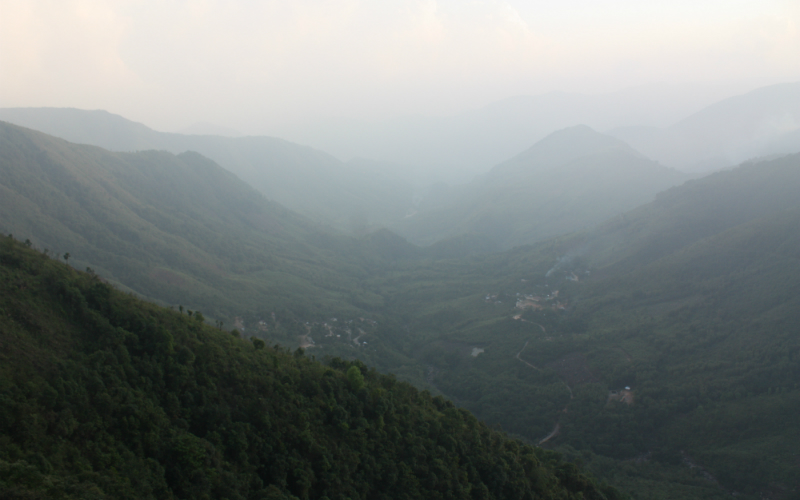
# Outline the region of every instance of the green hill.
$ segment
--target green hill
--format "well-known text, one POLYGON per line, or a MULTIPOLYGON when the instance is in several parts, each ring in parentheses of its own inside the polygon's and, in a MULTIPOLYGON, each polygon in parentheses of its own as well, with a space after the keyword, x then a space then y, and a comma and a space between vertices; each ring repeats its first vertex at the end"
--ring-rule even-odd
POLYGON ((325 364, 256 341, 250 342, 204 325, 201 318, 167 310, 116 291, 92 273, 80 273, 6 236, 0 242, 0 477, 0 497, 11 499, 66 498, 131 498, 325 499, 452 498, 589 499, 622 498, 613 490, 597 485, 553 453, 521 444, 486 426, 462 409, 359 364, 332 359, 325 364))
POLYGON ((725 498, 735 493, 741 498, 795 498, 800 486, 796 450, 800 448, 799 406, 800 346, 800 236, 800 154, 775 160, 750 164, 673 188, 649 204, 627 213, 594 230, 495 255, 435 266, 429 281, 417 281, 392 300, 419 312, 408 329, 416 334, 410 352, 427 367, 428 383, 476 415, 535 442, 557 448, 637 498, 725 498))
POLYGON ((620 213, 652 200, 657 192, 685 181, 688 176, 650 161, 617 139, 600 134, 585 126, 578 126, 555 132, 519 155, 497 166, 489 173, 458 192, 449 194, 445 202, 426 210, 422 210, 392 227, 416 244, 430 244, 441 239, 466 234, 477 234, 492 242, 500 249, 527 244, 590 227, 620 213))
MULTIPOLYGON (((0 135, 0 231, 10 232, 55 256, 71 252, 70 265, 95 268, 97 275, 173 305, 182 304, 216 318, 238 315, 237 326, 273 345, 304 346, 309 354, 359 360, 449 398, 458 406, 532 444, 554 448, 636 498, 761 498, 796 498, 800 433, 795 416, 798 412, 800 260, 800 155, 750 163, 669 189, 650 202, 588 230, 499 253, 477 255, 469 250, 487 242, 484 234, 469 233, 421 250, 385 229, 356 239, 337 236, 270 202, 212 162, 195 154, 115 153, 69 143, 5 124, 0 135)), ((539 150, 538 171, 523 160, 495 173, 499 177, 528 168, 535 177, 561 170, 559 155, 575 153, 558 147, 539 150)), ((644 162, 627 148, 581 129, 589 157, 621 155, 644 162)), ((28 316, 0 311, 33 333, 58 330, 38 324, 53 315, 44 304, 28 316)), ((32 345, 3 354, 20 361, 58 354, 65 344, 54 341, 57 353, 32 345)), ((47 291, 11 276, 2 285, 41 296, 47 291)), ((148 327, 111 323, 138 336, 141 329, 160 330, 144 319, 148 327)), ((200 325, 173 311, 169 325, 200 325)), ((63 306, 58 314, 71 314, 72 307, 63 306)), ((581 165, 581 156, 566 164, 581 165)))
POLYGON ((321 151, 276 138, 259 136, 239 137, 225 137, 209 135, 192 135, 158 132, 143 125, 104 111, 90 111, 67 108, 0 108, 0 119, 49 134, 76 143, 93 145, 114 151, 132 152, 146 150, 164 150, 177 154, 189 151, 195 151, 211 159, 249 184, 270 199, 306 216, 341 229, 356 231, 402 218, 411 206, 412 186, 401 174, 393 173, 379 165, 365 161, 345 163, 321 151))
POLYGON ((652 203, 639 207, 592 230, 582 245, 581 251, 591 255, 596 265, 614 268, 621 272, 658 259, 696 242, 741 224, 776 215, 799 206, 796 190, 800 184, 800 172, 797 154, 772 160, 748 162, 733 170, 713 174, 658 194, 652 203))
POLYGON ((164 152, 114 153, 94 147, 77 145, 17 126, 0 123, 0 231, 16 235, 55 255, 71 254, 70 263, 80 269, 89 266, 108 279, 140 294, 171 305, 181 304, 224 320, 258 310, 266 313, 289 306, 311 313, 344 311, 363 314, 363 308, 377 307, 376 298, 364 292, 357 282, 376 261, 382 261, 377 243, 338 236, 272 202, 211 161, 193 152, 176 155, 164 152))

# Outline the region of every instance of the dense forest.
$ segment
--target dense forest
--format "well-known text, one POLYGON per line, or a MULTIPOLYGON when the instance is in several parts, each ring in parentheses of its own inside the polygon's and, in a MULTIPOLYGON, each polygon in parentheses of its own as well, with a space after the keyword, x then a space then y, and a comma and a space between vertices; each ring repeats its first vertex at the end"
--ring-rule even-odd
POLYGON ((493 429, 441 397, 434 397, 360 363, 333 358, 321 363, 304 355, 302 348, 293 352, 205 325, 201 313, 167 310, 115 290, 90 270, 81 273, 7 236, 0 245, 0 324, 2 367, 0 382, 0 489, 4 498, 480 498, 623 498, 612 489, 597 484, 554 453, 520 443, 493 429))

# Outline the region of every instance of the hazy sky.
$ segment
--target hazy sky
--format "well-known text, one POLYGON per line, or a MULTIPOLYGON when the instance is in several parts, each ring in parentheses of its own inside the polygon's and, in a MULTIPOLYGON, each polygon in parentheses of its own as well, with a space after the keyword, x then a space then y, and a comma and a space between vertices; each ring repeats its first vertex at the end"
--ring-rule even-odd
POLYGON ((594 93, 651 83, 752 81, 754 85, 800 80, 800 0, 622 0, 498 1, 216 0, 106 1, 84 0, 0 0, 0 106, 50 106, 106 109, 162 130, 175 130, 203 120, 253 133, 320 117, 343 116, 368 119, 403 114, 443 114, 476 107, 510 96, 560 90, 594 93))

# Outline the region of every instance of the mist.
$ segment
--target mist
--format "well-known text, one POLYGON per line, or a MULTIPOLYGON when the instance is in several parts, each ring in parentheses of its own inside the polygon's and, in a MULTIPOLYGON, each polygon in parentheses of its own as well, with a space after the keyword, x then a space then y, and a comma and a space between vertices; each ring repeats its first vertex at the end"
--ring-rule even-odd
POLYGON ((797 499, 800 393, 800 7, 797 0, 562 1, 482 0, 263 0, 0 0, 0 402, 0 497, 206 498, 726 498, 797 499))
POLYGON ((543 96, 555 91, 569 93, 577 102, 590 96, 610 105, 621 95, 647 95, 654 104, 632 115, 630 104, 606 117, 590 111, 553 125, 550 130, 579 123, 601 128, 630 125, 664 126, 712 102, 765 85, 800 79, 800 7, 789 1, 746 2, 686 1, 647 4, 624 0, 599 5, 575 0, 547 6, 518 1, 455 2, 431 1, 365 3, 341 0, 278 2, 179 1, 155 5, 128 1, 64 2, 3 0, 0 35, 0 107, 70 107, 107 110, 162 131, 182 131, 200 122, 250 135, 270 135, 300 141, 329 151, 345 160, 358 155, 377 156, 374 149, 357 145, 351 136, 378 123, 386 132, 423 120, 458 122, 485 107, 518 96, 543 96), (341 138, 319 132, 330 124, 347 123, 341 138))

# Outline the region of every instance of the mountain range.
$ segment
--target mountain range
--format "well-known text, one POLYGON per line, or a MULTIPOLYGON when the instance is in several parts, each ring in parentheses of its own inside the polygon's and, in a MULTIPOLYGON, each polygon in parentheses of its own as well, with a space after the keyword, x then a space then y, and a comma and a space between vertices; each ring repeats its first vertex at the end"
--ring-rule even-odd
MULTIPOLYGON (((565 92, 552 92, 539 95, 510 97, 479 108, 449 115, 400 117, 379 122, 354 122, 331 120, 284 133, 286 138, 315 146, 341 158, 366 157, 395 163, 414 169, 417 178, 427 182, 463 183, 521 152, 554 131, 581 124, 606 133, 625 127, 670 130, 688 117, 705 113, 729 98, 733 98, 732 105, 760 113, 766 121, 780 122, 784 117, 783 109, 771 107, 769 101, 778 102, 784 98, 796 99, 778 85, 744 93, 744 88, 687 85, 647 85, 620 91, 590 95, 565 92)), ((741 135, 725 139, 728 124, 724 120, 704 122, 709 127, 701 130, 705 138, 725 140, 724 148, 737 147, 742 154, 770 139, 768 132, 779 134, 782 130, 765 129, 756 135, 741 135)), ((631 146, 653 159, 678 169, 699 169, 694 164, 704 161, 709 152, 701 148, 686 151, 680 162, 673 164, 669 155, 653 155, 638 142, 630 142, 631 146)), ((728 158, 724 166, 731 166, 747 158, 736 155, 728 158)), ((715 147, 711 155, 726 153, 715 147)))
MULTIPOLYGON (((339 305, 351 310, 359 274, 363 274, 373 261, 382 259, 376 236, 360 240, 335 233, 271 201, 212 161, 192 151, 176 155, 162 151, 115 153, 92 146, 78 145, 21 127, 0 122, 0 228, 4 234, 16 234, 59 256, 69 251, 77 268, 90 266, 104 278, 137 293, 169 305, 182 304, 203 310, 208 316, 228 319, 255 308, 271 311, 291 303, 312 309, 322 305, 329 312, 339 305), (343 288, 347 299, 340 300, 343 288)), ((397 252, 400 247, 392 244, 392 251, 397 252)))
POLYGON ((162 150, 177 154, 189 151, 197 152, 213 160, 258 190, 270 199, 327 225, 350 231, 362 232, 366 226, 402 218, 411 206, 413 189, 412 184, 400 174, 394 173, 384 165, 366 161, 344 163, 324 152, 272 137, 226 137, 215 135, 192 135, 158 132, 143 125, 104 111, 88 111, 66 108, 0 108, 0 119, 65 139, 72 142, 97 146, 113 151, 132 152, 147 150, 162 150))
POLYGON ((666 128, 646 127, 626 127, 613 130, 608 133, 623 140, 649 157, 672 167, 687 171, 709 171, 731 166, 752 157, 799 152, 797 136, 800 127, 800 83, 787 83, 758 89, 745 94, 724 99, 689 116, 666 128))
POLYGON ((474 234, 492 242, 497 249, 505 249, 586 228, 653 199, 656 193, 685 181, 690 176, 651 161, 620 140, 598 133, 586 126, 576 126, 555 132, 513 158, 494 167, 491 171, 458 190, 454 189, 439 197, 436 204, 423 203, 417 212, 391 227, 414 243, 424 245, 463 234, 474 234))
POLYGON ((596 130, 604 131, 626 126, 665 127, 723 98, 741 93, 741 87, 684 85, 644 85, 619 91, 589 95, 570 92, 550 92, 539 95, 522 95, 510 97, 470 110, 439 116, 408 116, 376 121, 331 120, 287 130, 282 136, 294 141, 312 145, 341 158, 364 157, 396 163, 412 169, 421 184, 440 182, 460 184, 521 152, 554 131, 584 123, 596 130))
MULTIPOLYGON (((800 341, 797 336, 800 289, 800 154, 758 159, 696 179, 651 160, 621 140, 580 125, 558 131, 466 186, 445 188, 423 200, 402 224, 431 221, 415 229, 438 244, 422 250, 387 229, 347 236, 278 204, 199 153, 153 151, 122 153, 72 143, 14 125, 0 123, 0 231, 27 243, 3 241, 2 349, 20 370, 4 369, 0 390, 15 413, 1 414, 5 455, 0 456, 0 481, 23 476, 67 488, 55 471, 99 428, 105 439, 139 439, 132 452, 101 450, 85 455, 98 476, 71 474, 77 485, 100 484, 102 463, 129 464, 186 495, 207 483, 186 481, 183 470, 226 470, 207 474, 222 493, 252 473, 278 488, 277 496, 330 487, 322 448, 309 461, 255 471, 246 468, 267 455, 255 427, 266 423, 243 414, 254 399, 243 387, 256 381, 240 370, 249 365, 267 379, 270 362, 284 388, 271 393, 275 404, 292 394, 305 394, 319 410, 279 413, 298 449, 321 440, 324 449, 359 442, 358 431, 382 433, 366 402, 393 383, 372 374, 360 361, 454 402, 459 411, 441 399, 413 399, 420 427, 435 428, 437 415, 466 411, 538 448, 537 461, 553 460, 557 470, 537 476, 554 488, 566 477, 575 478, 574 492, 593 483, 540 448, 553 450, 635 498, 795 498, 798 487, 800 341), (164 311, 109 290, 104 281, 175 308, 164 311), (35 409, 48 424, 32 429, 19 416, 35 409), (351 399, 344 391, 360 385, 352 365, 371 386, 351 399), (14 371, 44 374, 28 387, 12 375, 14 371), (76 441, 55 451, 58 432, 76 441), (154 439, 150 420, 171 429, 154 439), (321 365, 303 365, 308 357, 326 359, 331 372, 321 365), (86 273, 73 272, 45 255, 56 256, 86 273), (16 440, 43 447, 28 455, 16 440), (104 397, 103 384, 127 389, 104 397), (45 355, 49 341, 66 349, 45 355), (217 320, 215 334, 202 318, 217 320), (57 377, 40 366, 59 367, 57 377)), ((528 453, 507 455, 508 465, 528 453)))
POLYGON ((800 372, 798 299, 800 290, 800 200, 794 195, 800 187, 800 154, 767 161, 753 162, 669 189, 651 202, 589 230, 488 256, 480 256, 441 268, 430 279, 410 285, 393 302, 407 301, 419 314, 410 327, 417 345, 414 356, 428 367, 428 382, 475 414, 506 429, 581 460, 593 472, 641 498, 725 498, 731 495, 792 498, 800 484, 795 453, 800 435, 795 416, 800 400, 796 380, 800 372))
MULTIPOLYGON (((0 118, 75 142, 95 145, 115 151, 164 150, 178 154, 190 150, 203 154, 243 179, 270 199, 326 225, 359 235, 385 225, 421 245, 455 237, 472 239, 474 249, 508 248, 584 227, 649 200, 654 193, 690 177, 657 173, 658 166, 630 170, 632 158, 616 160, 597 158, 596 172, 607 171, 607 181, 622 176, 633 181, 627 191, 605 192, 598 183, 596 192, 570 180, 567 168, 562 179, 520 179, 520 174, 501 176, 505 165, 521 161, 534 143, 556 130, 588 122, 634 148, 632 154, 681 171, 701 172, 729 167, 750 157, 800 152, 800 84, 790 83, 763 88, 716 102, 665 128, 618 125, 637 122, 664 123, 680 112, 651 109, 653 91, 668 101, 687 103, 681 109, 713 100, 713 93, 681 88, 645 89, 600 97, 553 94, 531 98, 514 98, 453 119, 412 120, 393 132, 372 126, 361 131, 358 140, 373 146, 354 150, 361 154, 345 163, 321 151, 272 137, 233 137, 163 133, 104 111, 46 108, 0 108, 0 118), (530 201, 534 197, 546 202, 552 198, 539 222, 520 221, 526 211, 543 209, 530 201), (594 195, 612 201, 607 210, 584 217, 594 195), (531 197, 514 196, 515 188, 541 186, 531 197), (439 175, 450 167, 462 172, 457 175, 439 175), (423 161, 406 155, 434 155, 423 161), (384 150, 396 150, 397 154, 380 153, 384 150), (493 244, 480 241, 488 235, 493 244), (433 182, 446 177, 449 183, 433 182)), ((583 151, 578 136, 574 145, 562 140, 562 147, 583 151)), ((207 126, 188 130, 196 132, 215 131, 207 126)), ((345 132, 347 127, 325 128, 345 132)), ((594 161, 584 154, 587 165, 594 161)), ((572 168, 580 178, 587 177, 572 168)))

